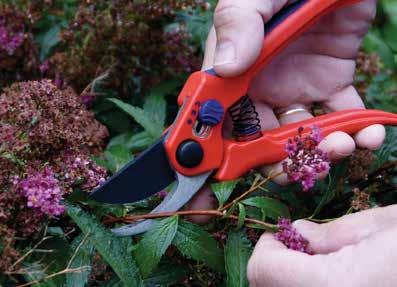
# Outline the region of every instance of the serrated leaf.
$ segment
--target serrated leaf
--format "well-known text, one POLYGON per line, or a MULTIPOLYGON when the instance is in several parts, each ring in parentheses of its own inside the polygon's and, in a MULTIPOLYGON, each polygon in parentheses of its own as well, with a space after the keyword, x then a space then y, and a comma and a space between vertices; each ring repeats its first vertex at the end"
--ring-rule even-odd
POLYGON ((244 205, 240 203, 238 203, 239 210, 239 214, 238 219, 237 229, 240 229, 244 224, 246 216, 246 211, 244 205))
POLYGON ((83 211, 80 207, 67 203, 66 206, 68 214, 79 227, 82 230, 83 234, 90 236, 90 241, 103 258, 113 269, 125 286, 131 287, 138 286, 143 286, 143 282, 136 263, 131 253, 126 251, 131 242, 129 239, 117 237, 107 229, 95 218, 83 211))
POLYGON ((142 132, 134 135, 128 140, 127 145, 127 147, 132 151, 140 151, 146 148, 152 144, 156 139, 147 132, 145 131, 142 132))
POLYGON ((122 110, 127 113, 134 118, 135 121, 139 124, 152 136, 156 138, 160 137, 162 132, 162 126, 155 122, 153 122, 152 118, 148 116, 146 112, 142 109, 137 107, 135 107, 120 100, 113 98, 108 100, 114 103, 118 107, 122 110))
POLYGON ((66 287, 84 287, 88 282, 89 276, 91 269, 91 263, 94 247, 89 238, 82 235, 80 235, 74 239, 71 245, 71 249, 76 252, 70 265, 70 268, 82 268, 82 272, 68 273, 66 275, 66 287))
POLYGON ((288 208, 286 205, 276 200, 271 198, 258 196, 259 197, 254 197, 246 199, 247 200, 242 201, 243 204, 250 206, 256 207, 264 210, 267 216, 273 219, 277 219, 280 217, 285 217, 289 218, 290 216, 288 208))
POLYGON ((188 257, 200 262, 204 262, 208 266, 219 272, 224 272, 224 264, 223 251, 219 248, 217 243, 215 239, 211 237, 211 235, 198 226, 192 223, 181 221, 179 225, 178 230, 175 237, 173 241, 173 245, 175 245, 181 253, 188 257))
POLYGON ((162 286, 166 287, 178 282, 189 274, 189 270, 187 268, 173 264, 168 264, 166 265, 160 265, 158 269, 157 267, 148 278, 144 280, 145 287, 162 287, 162 286))
POLYGON ((246 275, 247 271, 247 267, 248 261, 252 253, 252 249, 250 241, 245 237, 244 233, 240 231, 241 232, 230 232, 228 236, 227 242, 225 248, 225 263, 227 278, 227 287, 248 287, 249 285, 248 280, 246 275))
POLYGON ((127 163, 134 158, 132 154, 125 146, 121 145, 114 145, 112 146, 107 148, 105 152, 106 160, 108 161, 106 164, 107 168, 113 173, 117 172, 119 170, 127 163))
POLYGON ((238 182, 237 180, 233 181, 228 181, 211 184, 211 188, 217 198, 220 205, 222 206, 229 198, 232 193, 238 182))
POLYGON ((165 101, 163 96, 161 95, 152 95, 148 97, 147 97, 145 101, 144 106, 143 108, 145 112, 153 121, 154 122, 162 127, 164 127, 166 116, 166 101, 165 101))
POLYGON ((138 244, 134 252, 138 265, 140 268, 141 272, 144 277, 148 276, 151 272, 159 263, 161 258, 164 254, 170 245, 174 238, 178 228, 178 216, 172 216, 174 217, 167 218, 157 222, 155 226, 143 236, 143 238, 138 244))

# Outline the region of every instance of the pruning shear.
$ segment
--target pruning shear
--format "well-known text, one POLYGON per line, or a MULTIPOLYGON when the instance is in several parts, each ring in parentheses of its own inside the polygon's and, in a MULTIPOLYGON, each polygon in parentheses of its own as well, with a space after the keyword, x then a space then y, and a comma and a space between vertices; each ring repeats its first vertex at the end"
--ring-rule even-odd
MULTIPOLYGON (((321 129, 324 137, 336 131, 343 131, 349 134, 353 134, 373 124, 397 125, 397 114, 376 110, 355 109, 336 112, 271 130, 261 131, 259 118, 254 106, 246 94, 251 81, 258 72, 262 69, 284 48, 317 21, 320 17, 341 7, 359 2, 361 0, 299 0, 286 7, 276 15, 265 26, 266 35, 261 55, 253 66, 242 75, 234 78, 220 78, 213 69, 194 73, 188 79, 178 98, 180 109, 175 121, 158 141, 133 161, 128 164, 90 195, 97 201, 115 204, 129 203, 141 200, 157 193, 176 181, 178 182, 161 204, 154 209, 152 213, 177 211, 191 199, 210 177, 220 181, 237 179, 256 167, 281 161, 287 156, 284 149, 288 139, 296 136, 298 128, 302 127, 307 134, 314 125, 321 129), (225 138, 221 132, 226 112, 229 112, 233 122, 233 138, 225 138)), ((113 229, 114 233, 121 236, 133 235, 149 230, 154 222, 150 220, 143 220, 136 223, 113 229)))

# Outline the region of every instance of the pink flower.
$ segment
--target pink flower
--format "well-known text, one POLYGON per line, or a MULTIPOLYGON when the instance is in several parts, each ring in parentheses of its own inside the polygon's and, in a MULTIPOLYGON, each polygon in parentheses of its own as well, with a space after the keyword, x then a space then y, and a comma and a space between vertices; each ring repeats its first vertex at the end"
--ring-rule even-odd
POLYGON ((278 232, 274 235, 277 240, 281 242, 290 249, 310 254, 308 250, 308 241, 299 233, 297 231, 292 225, 290 220, 286 218, 280 218, 278 221, 277 228, 278 226, 278 232))
POLYGON ((48 60, 45 60, 39 67, 40 72, 43 74, 44 74, 50 69, 50 65, 48 60))
POLYGON ((0 48, 6 51, 9 55, 13 55, 14 51, 20 46, 21 46, 24 40, 24 33, 22 32, 13 33, 10 31, 4 26, 0 26, 0 48))
POLYGON ((22 180, 14 179, 14 183, 19 191, 27 200, 27 206, 51 217, 60 216, 64 211, 64 206, 60 203, 63 199, 63 191, 59 185, 58 180, 54 176, 54 174, 50 167, 46 167, 41 171, 37 171, 30 169, 26 178, 22 180))
POLYGON ((315 184, 316 177, 323 172, 327 172, 330 168, 330 162, 326 153, 319 149, 318 146, 323 138, 320 129, 314 125, 310 134, 306 136, 303 136, 303 128, 299 128, 297 136, 293 139, 289 139, 285 148, 288 155, 288 160, 283 163, 283 171, 287 173, 289 180, 293 182, 300 182, 304 191, 310 190, 315 184))
POLYGON ((61 171, 65 182, 70 186, 74 186, 78 185, 82 190, 89 192, 91 191, 106 181, 107 173, 106 169, 95 164, 88 156, 84 155, 66 154, 63 160, 63 167, 64 171, 61 171))
POLYGON ((160 199, 164 199, 168 194, 169 193, 165 190, 163 190, 157 193, 157 194, 160 199))
POLYGON ((83 93, 81 96, 81 100, 85 107, 87 108, 91 107, 94 102, 96 98, 96 95, 97 94, 88 92, 89 93, 83 93))

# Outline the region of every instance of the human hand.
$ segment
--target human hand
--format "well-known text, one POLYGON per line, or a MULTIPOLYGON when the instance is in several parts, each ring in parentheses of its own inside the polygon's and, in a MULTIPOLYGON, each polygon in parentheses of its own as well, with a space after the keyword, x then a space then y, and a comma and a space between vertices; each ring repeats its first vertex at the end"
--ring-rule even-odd
POLYGON ((390 287, 395 286, 397 281, 397 272, 394 267, 397 261, 397 248, 395 241, 397 234, 397 205, 373 209, 343 217, 333 222, 321 225, 306 221, 296 221, 293 225, 309 242, 309 249, 315 255, 310 255, 288 249, 271 234, 264 234, 257 244, 247 266, 247 274, 251 287, 257 287, 263 286, 270 287, 300 287, 334 286, 343 287, 371 287, 375 286, 390 287))
MULTIPOLYGON (((267 66, 254 80, 249 91, 260 117, 262 129, 271 129, 279 126, 313 117, 311 113, 303 111, 277 118, 277 111, 289 110, 295 107, 305 107, 308 111, 314 103, 321 103, 327 112, 353 108, 365 108, 362 100, 352 85, 355 71, 355 61, 362 39, 367 31, 376 11, 376 0, 365 0, 357 4, 339 10, 324 17, 313 27, 296 41, 290 45, 267 66)), ((216 9, 214 19, 214 27, 209 35, 203 67, 207 69, 213 66, 218 74, 226 77, 235 76, 245 71, 255 62, 262 48, 264 36, 264 24, 289 1, 285 0, 220 0, 216 9)), ((377 124, 360 132, 353 138, 345 133, 339 132, 332 134, 324 140, 320 147, 329 153, 330 159, 337 160, 351 155, 357 145, 362 148, 377 149, 384 142, 385 128, 377 124)), ((282 164, 266 167, 262 170, 267 174, 272 170, 277 173, 282 170, 282 164)), ((283 184, 288 182, 285 174, 276 178, 277 182, 283 184)))
MULTIPOLYGON (((291 44, 254 78, 248 93, 255 105, 258 112, 263 130, 273 129, 286 124, 314 117, 309 111, 314 103, 320 103, 326 112, 330 112, 355 108, 365 108, 362 100, 353 85, 355 70, 355 62, 360 45, 376 13, 376 0, 365 0, 356 4, 343 8, 324 17, 314 26, 291 44), (302 111, 287 115, 276 116, 278 112, 287 111, 298 107, 302 111)), ((220 0, 216 8, 214 19, 214 27, 209 34, 203 66, 203 70, 213 67, 218 74, 225 77, 235 76, 244 72, 255 62, 262 48, 264 36, 264 25, 274 14, 291 1, 283 0, 220 0)), ((349 156, 354 152, 356 146, 373 150, 377 149, 382 145, 385 138, 385 128, 379 124, 365 128, 352 137, 345 132, 336 132, 329 135, 321 142, 319 147, 326 152, 331 160, 336 161, 349 156)), ((267 176, 271 173, 279 175, 282 170, 282 162, 264 167, 260 170, 267 176)), ((207 193, 196 197, 190 207, 195 208, 197 206, 206 207, 205 201, 210 192, 207 188, 200 194, 207 193)), ((273 180, 282 185, 289 184, 287 175, 283 172, 273 180)), ((323 178, 327 174, 322 174, 318 177, 323 178)))

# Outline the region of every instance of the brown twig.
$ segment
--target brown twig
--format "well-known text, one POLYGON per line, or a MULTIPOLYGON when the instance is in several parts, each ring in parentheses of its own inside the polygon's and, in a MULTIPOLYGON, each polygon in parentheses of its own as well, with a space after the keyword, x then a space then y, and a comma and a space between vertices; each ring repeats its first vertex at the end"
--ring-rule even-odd
POLYGON ((45 241, 53 237, 51 236, 47 236, 45 237, 44 237, 31 249, 21 257, 8 268, 7 271, 11 272, 15 266, 16 266, 21 262, 27 257, 31 254, 36 251, 36 248, 42 244, 45 241))
MULTIPOLYGON (((132 223, 139 220, 161 218, 175 216, 179 216, 202 215, 208 215, 218 217, 225 217, 226 212, 217 210, 190 210, 188 211, 167 212, 139 215, 131 215, 120 218, 110 217, 110 221, 114 222, 119 221, 126 223, 132 223)), ((250 218, 245 218, 245 223, 256 224, 263 226, 266 229, 272 231, 276 229, 276 226, 262 221, 250 218)), ((232 215, 228 215, 230 216, 226 217, 234 220, 238 220, 238 216, 232 215)))
POLYGON ((246 191, 231 202, 226 205, 220 209, 220 211, 224 211, 228 209, 238 202, 240 201, 256 190, 263 185, 267 183, 275 177, 276 177, 283 173, 281 172, 274 175, 272 175, 267 178, 256 184, 254 183, 251 187, 251 188, 246 191))

